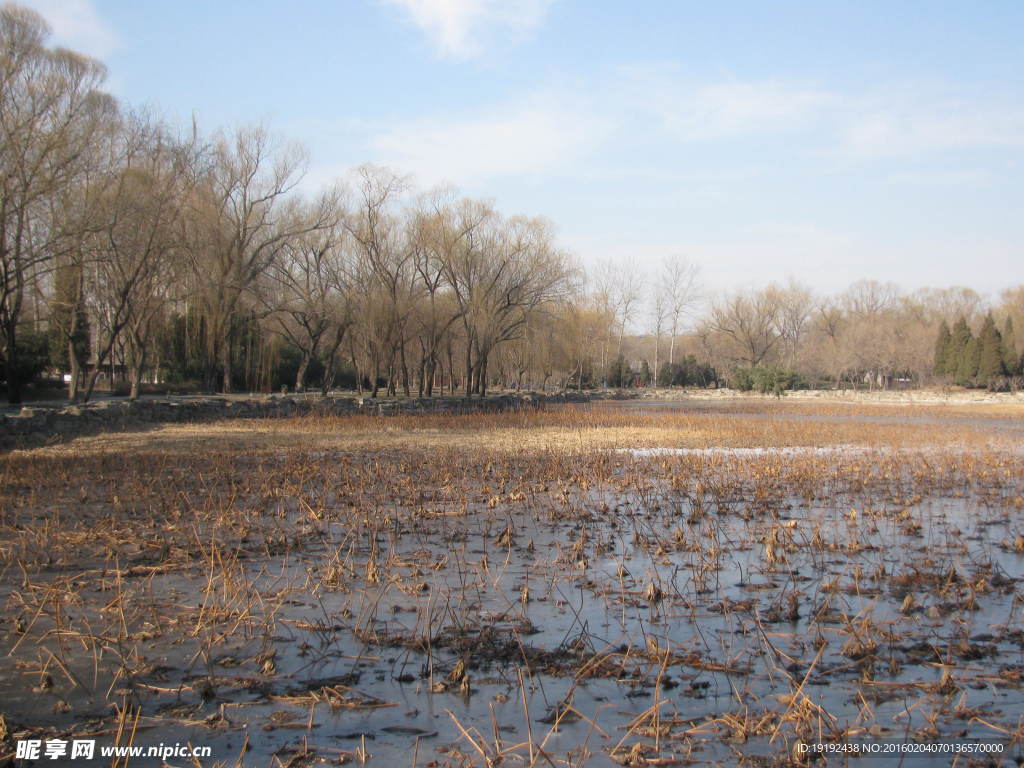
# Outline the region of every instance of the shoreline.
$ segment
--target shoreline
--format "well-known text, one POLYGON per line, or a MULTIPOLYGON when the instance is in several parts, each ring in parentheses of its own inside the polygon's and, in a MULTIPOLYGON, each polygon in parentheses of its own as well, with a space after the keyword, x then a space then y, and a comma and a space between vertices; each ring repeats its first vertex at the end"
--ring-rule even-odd
POLYGON ((1008 393, 995 393, 982 390, 953 389, 947 390, 934 388, 911 390, 787 390, 780 399, 774 395, 755 392, 744 392, 730 388, 710 389, 659 389, 639 390, 635 399, 660 401, 695 400, 750 400, 754 401, 783 399, 789 401, 803 400, 853 404, 935 405, 1012 404, 1024 405, 1024 392, 1008 393))

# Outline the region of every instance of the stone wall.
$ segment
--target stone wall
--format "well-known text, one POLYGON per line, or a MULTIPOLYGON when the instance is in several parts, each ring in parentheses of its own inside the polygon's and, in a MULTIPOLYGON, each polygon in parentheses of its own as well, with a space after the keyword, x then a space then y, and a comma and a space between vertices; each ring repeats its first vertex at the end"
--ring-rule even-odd
POLYGON ((247 399, 227 397, 151 398, 134 401, 113 400, 63 407, 22 408, 20 412, 3 416, 0 425, 0 448, 5 449, 53 443, 83 435, 122 430, 169 422, 197 422, 221 419, 254 418, 283 418, 305 415, 328 415, 361 414, 384 415, 421 413, 461 413, 496 412, 529 408, 542 408, 549 404, 589 402, 590 396, 584 393, 568 392, 555 394, 502 394, 479 398, 452 397, 381 399, 353 397, 303 397, 275 396, 247 399))

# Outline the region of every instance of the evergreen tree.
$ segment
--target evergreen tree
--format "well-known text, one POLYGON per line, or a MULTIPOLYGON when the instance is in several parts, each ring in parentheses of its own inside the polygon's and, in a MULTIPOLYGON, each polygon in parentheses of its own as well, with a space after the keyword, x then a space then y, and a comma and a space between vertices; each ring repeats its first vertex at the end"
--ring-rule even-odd
POLYGON ((980 359, 980 347, 977 339, 972 337, 967 343, 965 347, 959 356, 958 366, 956 372, 956 378, 958 383, 964 386, 968 386, 972 384, 977 375, 980 359))
POLYGON ((608 380, 609 386, 619 388, 629 386, 632 376, 632 372, 623 355, 619 354, 612 364, 609 371, 608 380))
POLYGON ((1021 373, 1020 364, 1016 350, 1016 343, 1012 318, 1008 315, 1006 318, 1002 335, 1004 366, 1008 375, 1018 375, 1021 373))
POLYGON ((674 376, 674 370, 675 366, 667 362, 661 365, 661 368, 658 373, 657 386, 662 387, 669 387, 675 384, 673 380, 674 376))
POLYGON ((641 382, 644 386, 650 385, 652 380, 652 373, 648 362, 645 358, 641 364, 639 375, 641 382))
POLYGON ((978 368, 976 374, 981 383, 987 385, 992 379, 1005 374, 1004 359, 1004 353, 1001 335, 996 327, 993 317, 990 312, 986 317, 981 331, 977 341, 978 368))
POLYGON ((946 321, 942 319, 935 345, 934 362, 933 370, 936 375, 941 376, 947 375, 947 356, 950 351, 950 346, 952 338, 949 327, 946 321))
POLYGON ((961 368, 970 369, 971 361, 965 359, 968 347, 973 337, 965 317, 961 315, 953 326, 951 333, 951 339, 945 357, 945 375, 955 376, 958 380, 962 381, 961 368))

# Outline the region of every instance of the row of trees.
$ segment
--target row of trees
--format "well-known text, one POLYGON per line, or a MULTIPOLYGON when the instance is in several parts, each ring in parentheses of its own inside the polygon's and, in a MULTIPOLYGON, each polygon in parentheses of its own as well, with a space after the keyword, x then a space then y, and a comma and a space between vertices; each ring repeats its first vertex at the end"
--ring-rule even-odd
POLYGON ((794 374, 805 383, 819 385, 885 387, 897 381, 904 385, 957 382, 974 386, 988 386, 996 376, 1020 376, 1020 356, 1012 333, 1013 321, 1024 309, 1024 287, 1005 291, 1001 301, 991 309, 975 291, 966 288, 924 289, 905 294, 894 285, 868 281, 856 283, 835 296, 817 296, 808 288, 792 280, 784 285, 773 285, 763 289, 735 293, 712 302, 709 311, 697 324, 695 339, 697 347, 715 366, 727 371, 773 369, 788 382, 794 374), (980 365, 981 349, 991 350, 994 342, 1002 366, 980 365), (951 334, 949 324, 955 317, 960 334, 951 346, 935 338, 951 334), (961 351, 969 346, 970 363, 960 371, 961 351), (995 328, 998 317, 1007 329, 1001 336, 995 328), (980 336, 972 346, 972 326, 980 336))
MULTIPOLYGON (((968 288, 923 289, 907 293, 890 283, 863 280, 834 295, 820 295, 796 280, 708 297, 702 290, 694 267, 683 270, 694 278, 683 281, 687 298, 680 310, 688 329, 679 337, 670 332, 671 350, 679 348, 708 367, 716 376, 689 377, 689 382, 722 380, 737 388, 770 391, 797 386, 887 387, 898 381, 903 386, 955 382, 971 386, 1020 386, 1021 360, 1012 328, 1024 316, 1024 286, 1004 291, 1000 301, 990 307, 978 293, 968 288), (942 328, 954 338, 954 351, 947 352, 942 328), (1002 366, 990 362, 997 356, 1002 366), (960 359, 967 358, 961 371, 960 359)), ((616 287, 611 304, 623 321, 623 306, 648 307, 646 318, 638 312, 634 320, 646 321, 649 332, 627 339, 627 358, 656 361, 665 345, 664 296, 679 293, 674 288, 681 262, 673 258, 663 264, 645 298, 642 284, 621 275, 608 282, 616 287)), ((659 381, 682 382, 659 375, 659 381)))
POLYGON ((144 378, 197 377, 204 389, 266 386, 284 347, 298 356, 294 384, 302 388, 314 361, 321 370, 321 385, 329 388, 344 356, 356 371, 356 381, 431 392, 444 357, 451 387, 457 377, 467 392, 486 393, 494 351, 509 341, 526 337, 574 290, 578 272, 567 255, 555 246, 552 225, 541 219, 503 216, 488 203, 439 192, 412 200, 405 179, 384 169, 360 168, 350 189, 338 184, 311 200, 296 193, 306 159, 299 147, 277 144, 262 127, 204 138, 196 128, 184 140, 147 114, 124 113, 101 90, 103 66, 82 56, 46 47, 47 27, 36 13, 11 5, 0 11, 0 67, 3 196, 0 206, 0 331, 3 337, 4 376, 10 402, 19 402, 29 360, 37 360, 41 333, 49 340, 50 360, 68 372, 70 398, 89 398, 104 371, 122 372, 136 395, 144 378))
POLYGON ((702 289, 698 266, 680 257, 665 259, 647 286, 636 264, 603 262, 587 276, 556 243, 553 226, 544 219, 504 215, 485 200, 461 199, 449 189, 417 193, 405 178, 384 168, 364 167, 315 196, 298 194, 306 159, 301 147, 275 140, 262 126, 205 136, 195 125, 183 136, 145 112, 126 111, 101 90, 105 69, 92 59, 47 45, 48 29, 38 14, 9 4, 0 9, 0 349, 8 399, 19 403, 23 385, 48 368, 65 375, 71 399, 89 399, 102 378, 137 395, 145 381, 213 391, 345 386, 430 395, 440 390, 485 394, 489 387, 690 386, 732 385, 776 388, 799 381, 884 386, 896 377, 921 382, 935 377, 975 384, 1021 372, 1011 324, 1024 322, 1024 287, 1007 292, 988 323, 982 298, 968 288, 904 293, 890 285, 864 281, 835 296, 823 297, 795 281, 711 297, 702 289), (996 336, 1001 364, 997 374, 990 358, 996 336))
POLYGON ((974 336, 965 317, 960 316, 951 330, 945 319, 941 322, 936 340, 934 366, 935 375, 952 379, 960 384, 993 387, 1003 378, 1024 376, 1024 358, 1017 354, 1012 315, 1006 314, 1002 333, 998 328, 992 314, 987 313, 978 335, 974 336))

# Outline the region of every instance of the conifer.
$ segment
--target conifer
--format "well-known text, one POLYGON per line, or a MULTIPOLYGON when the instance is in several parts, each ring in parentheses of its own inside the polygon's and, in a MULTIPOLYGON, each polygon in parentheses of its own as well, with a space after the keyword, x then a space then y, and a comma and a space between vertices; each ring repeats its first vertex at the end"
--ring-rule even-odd
POLYGON ((986 385, 993 379, 1005 374, 1004 359, 1004 353, 1001 335, 996 327, 992 314, 990 312, 986 317, 977 341, 978 368, 976 374, 980 382, 986 385))
MULTIPOLYGON (((945 359, 946 366, 945 370, 947 375, 956 377, 959 382, 964 380, 961 369, 965 371, 970 370, 971 361, 966 359, 968 347, 973 337, 965 317, 961 315, 957 320, 952 329, 950 342, 945 359)), ((974 376, 972 372, 967 378, 974 376)))
POLYGON ((947 322, 943 319, 941 323, 935 345, 933 372, 938 376, 944 376, 948 374, 947 365, 947 356, 950 350, 952 336, 947 322))
POLYGON ((1012 376, 1021 374, 1020 361, 1017 354, 1013 321, 1011 316, 1007 315, 1002 333, 1003 353, 1004 366, 1007 374, 1012 376))

